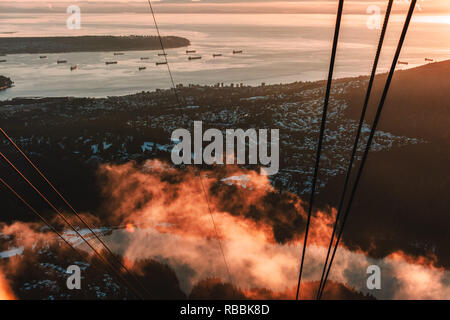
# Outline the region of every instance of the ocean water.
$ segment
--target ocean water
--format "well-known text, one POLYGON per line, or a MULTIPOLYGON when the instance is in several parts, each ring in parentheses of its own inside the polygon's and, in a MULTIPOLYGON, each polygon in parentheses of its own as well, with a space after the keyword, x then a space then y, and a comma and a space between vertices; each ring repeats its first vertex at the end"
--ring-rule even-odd
MULTIPOLYGON (((327 77, 335 19, 333 14, 157 14, 161 35, 174 35, 188 38, 191 42, 190 50, 196 50, 203 59, 189 61, 185 52, 187 48, 168 49, 168 59, 176 83, 190 84, 241 83, 251 85, 319 80, 327 77), (243 50, 243 54, 232 55, 232 50, 243 50), (213 58, 212 53, 222 53, 222 57, 213 58)), ((166 65, 155 66, 155 62, 163 60, 157 56, 158 51, 130 51, 121 56, 113 56, 112 52, 49 54, 47 59, 40 59, 38 54, 16 54, 1 58, 8 61, 0 64, 0 74, 10 77, 16 83, 13 88, 0 92, 0 101, 16 97, 54 96, 103 97, 113 95, 123 95, 137 92, 171 87, 166 65), (119 61, 117 65, 104 65, 109 60, 119 61), (68 60, 68 64, 56 64, 59 59, 68 60), (71 65, 78 65, 78 70, 70 71, 71 65), (139 57, 150 57, 142 62, 139 57), (139 67, 147 67, 139 72, 139 67)), ((113 14, 82 14, 81 30, 69 30, 66 26, 67 14, 0 13, 0 36, 113 35, 155 35, 155 29, 150 15, 133 13, 113 14)), ((367 28, 367 15, 344 15, 334 78, 366 74, 370 72, 380 31, 367 28)), ((413 20, 400 60, 409 61, 409 66, 399 66, 399 68, 407 68, 425 64, 424 57, 442 60, 450 58, 450 28, 448 17, 436 19, 422 15, 413 20)), ((393 15, 379 67, 380 73, 388 69, 401 28, 404 16, 393 15)))

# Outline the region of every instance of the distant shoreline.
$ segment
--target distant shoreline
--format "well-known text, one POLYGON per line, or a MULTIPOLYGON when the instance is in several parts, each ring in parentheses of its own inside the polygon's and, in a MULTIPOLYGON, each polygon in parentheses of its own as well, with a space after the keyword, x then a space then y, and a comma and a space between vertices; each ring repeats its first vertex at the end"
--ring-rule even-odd
MULTIPOLYGON (((120 51, 157 50, 162 48, 158 37, 154 36, 77 36, 75 37, 0 37, 0 55, 11 54, 32 54, 82 52, 97 52, 120 51)), ((163 36, 162 41, 165 48, 175 48, 190 46, 190 42, 187 38, 173 36, 163 36)))
POLYGON ((5 90, 12 87, 14 83, 10 78, 3 76, 0 75, 0 91, 5 90))

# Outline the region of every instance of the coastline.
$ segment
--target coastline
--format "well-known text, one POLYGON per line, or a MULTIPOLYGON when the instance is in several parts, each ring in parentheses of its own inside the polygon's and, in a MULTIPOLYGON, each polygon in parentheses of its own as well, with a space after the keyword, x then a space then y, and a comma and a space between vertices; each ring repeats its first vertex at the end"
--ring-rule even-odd
MULTIPOLYGON (((124 51, 153 50, 159 50, 161 46, 158 36, 143 36, 131 35, 129 36, 95 36, 53 37, 0 37, 0 55, 13 54, 33 54, 83 52, 101 52, 124 51)), ((190 41, 186 38, 174 36, 163 36, 162 41, 165 48, 176 48, 185 47, 190 45, 190 41)))
MULTIPOLYGON (((54 99, 107 99, 112 97, 121 98, 133 97, 141 94, 146 95, 150 93, 165 93, 172 94, 174 90, 170 87, 162 87, 146 90, 136 90, 132 92, 121 94, 105 94, 104 96, 76 95, 65 94, 59 95, 25 95, 8 97, 4 98, 0 94, 0 104, 10 102, 14 104, 15 101, 31 100, 54 99)), ((317 80, 305 80, 289 81, 277 83, 267 83, 263 81, 257 84, 232 82, 228 83, 215 83, 206 84, 202 83, 190 83, 186 84, 178 83, 177 86, 184 87, 210 88, 213 87, 217 88, 224 86, 221 88, 233 88, 237 89, 241 86, 249 88, 277 87, 281 88, 286 87, 295 87, 299 84, 305 83, 326 85, 326 79, 319 79, 317 80)), ((353 80, 368 81, 369 75, 365 74, 358 74, 360 75, 348 76, 344 76, 333 79, 333 84, 344 83, 353 80)), ((396 73, 400 73, 417 70, 426 69, 431 66, 443 64, 450 64, 450 59, 442 61, 438 61, 409 68, 396 70, 396 73)), ((0 74, 0 93, 15 86, 13 81, 9 78, 0 74), (10 80, 10 86, 2 86, 1 77, 10 80)), ((377 73, 377 77, 382 77, 387 74, 383 72, 377 73)))
POLYGON ((0 75, 0 91, 5 90, 12 87, 14 83, 10 78, 0 75))

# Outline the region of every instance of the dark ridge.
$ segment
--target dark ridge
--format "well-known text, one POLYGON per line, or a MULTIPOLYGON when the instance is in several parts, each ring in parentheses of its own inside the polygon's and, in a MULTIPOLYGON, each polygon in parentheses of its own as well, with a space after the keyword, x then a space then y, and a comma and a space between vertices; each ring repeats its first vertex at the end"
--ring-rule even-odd
MULTIPOLYGON (((160 43, 158 37, 154 36, 88 36, 66 37, 10 37, 0 38, 0 54, 46 53, 86 52, 111 51, 155 50, 160 49, 160 43)), ((184 47, 190 45, 190 41, 185 38, 173 36, 164 36, 162 40, 165 48, 173 48, 184 47)))
MULTIPOLYGON (((450 82, 448 78, 450 71, 450 60, 441 62, 431 63, 415 68, 395 72, 382 117, 379 124, 379 129, 398 135, 423 138, 430 142, 448 143, 450 136, 450 101, 447 96, 450 91, 450 82)), ((349 108, 345 111, 349 117, 355 119, 359 116, 365 93, 365 87, 351 89, 348 94, 349 108)), ((380 98, 387 74, 381 74, 376 76, 371 100, 369 104, 366 119, 370 124, 373 118, 375 110, 380 98)))

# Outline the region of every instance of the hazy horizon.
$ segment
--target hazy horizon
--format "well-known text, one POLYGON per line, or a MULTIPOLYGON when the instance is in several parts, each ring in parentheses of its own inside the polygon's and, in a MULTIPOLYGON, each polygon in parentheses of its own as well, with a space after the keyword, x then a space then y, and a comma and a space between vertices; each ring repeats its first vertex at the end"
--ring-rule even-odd
MULTIPOLYGON (((336 13, 337 1, 323 0, 318 0, 314 1, 308 0, 292 1, 288 0, 280 1, 247 0, 154 0, 153 4, 158 13, 287 13, 336 13)), ((9 0, 1 3, 0 7, 3 13, 14 12, 46 12, 57 11, 65 7, 69 4, 74 4, 78 5, 84 9, 86 13, 93 12, 113 12, 117 13, 122 12, 138 12, 145 8, 144 13, 148 12, 147 1, 102 0, 88 1, 64 0, 43 1, 37 0, 9 0)), ((450 12, 450 2, 445 0, 419 0, 417 6, 416 14, 420 15, 425 14, 429 14, 436 15, 450 12)), ((379 5, 383 11, 387 1, 361 0, 346 0, 344 10, 346 14, 365 14, 369 5, 379 5)), ((396 0, 393 9, 393 13, 405 13, 408 7, 408 0, 396 0)))

